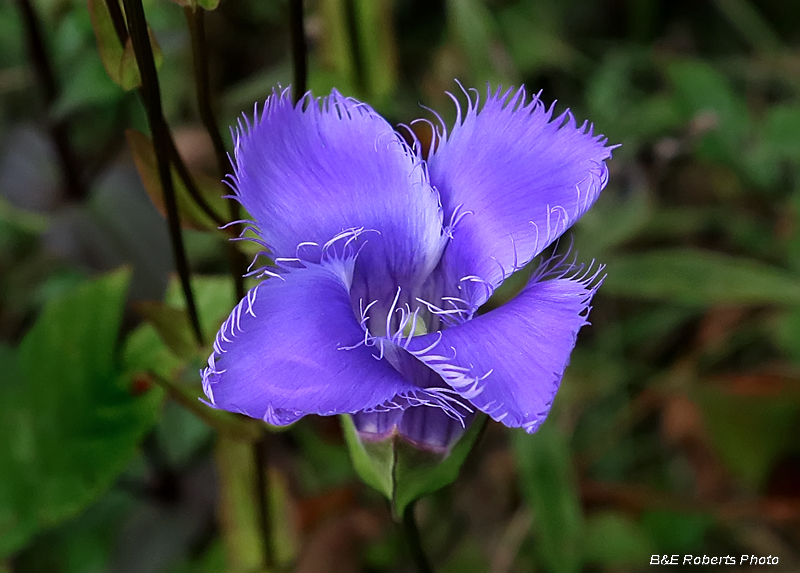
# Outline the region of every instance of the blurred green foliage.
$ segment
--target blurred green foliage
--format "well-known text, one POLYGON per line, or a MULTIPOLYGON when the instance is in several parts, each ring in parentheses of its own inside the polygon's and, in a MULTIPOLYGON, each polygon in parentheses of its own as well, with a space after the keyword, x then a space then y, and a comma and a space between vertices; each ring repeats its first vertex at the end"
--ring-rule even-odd
MULTIPOLYGON (((525 86, 590 121, 616 145, 609 187, 571 233, 580 260, 605 262, 608 276, 594 301, 590 327, 583 330, 549 420, 538 435, 523 436, 491 423, 455 485, 422 500, 416 507, 425 543, 439 571, 637 571, 646 569, 651 554, 779 555, 782 571, 800 570, 800 9, 800 3, 769 0, 306 0, 305 34, 309 45, 309 86, 318 96, 334 88, 368 102, 396 124, 430 116, 419 101, 452 123, 456 111, 445 91, 463 99, 454 77, 483 95, 486 83, 525 86)), ((58 90, 49 102, 28 54, 20 1, 0 4, 0 373, 0 571, 72 573, 245 571, 259 562, 236 559, 261 550, 253 487, 266 487, 278 571, 407 571, 407 553, 383 499, 357 482, 337 420, 307 419, 282 433, 269 433, 266 484, 245 473, 253 465, 252 427, 237 416, 215 413, 196 402, 205 350, 193 348, 172 267, 164 221, 144 189, 158 203, 158 187, 140 183, 133 160, 148 154, 126 147, 125 129, 148 132, 137 90, 124 91, 105 72, 123 65, 124 49, 98 50, 88 4, 81 0, 34 0, 58 90), (66 198, 53 127, 66 129, 83 188, 82 200, 66 198), (125 263, 132 270, 105 275, 125 263), (168 382, 167 401, 157 381, 168 382)), ((287 1, 222 1, 206 18, 213 101, 222 130, 291 79, 287 1)), ((160 74, 165 112, 189 170, 212 188, 221 177, 197 114, 189 37, 180 1, 146 0, 144 9, 164 58, 160 74)), ((222 233, 185 230, 204 333, 208 340, 234 304, 222 233)), ((106 20, 100 44, 115 41, 106 20)), ((425 124, 412 125, 424 143, 425 124)))

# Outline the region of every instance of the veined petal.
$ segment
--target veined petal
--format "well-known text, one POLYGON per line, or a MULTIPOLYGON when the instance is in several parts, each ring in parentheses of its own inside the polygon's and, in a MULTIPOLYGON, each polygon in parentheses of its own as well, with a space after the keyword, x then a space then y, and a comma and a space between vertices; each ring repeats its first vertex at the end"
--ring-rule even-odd
POLYGON ((234 310, 217 335, 208 367, 202 373, 204 390, 211 404, 218 408, 241 413, 278 425, 290 423, 306 414, 326 415, 355 412, 380 407, 399 397, 420 395, 420 388, 405 379, 386 360, 376 360, 371 349, 364 344, 365 333, 353 314, 348 290, 353 270, 352 260, 330 260, 296 269, 282 276, 266 280, 250 291, 234 310))
POLYGON ((463 418, 457 418, 447 414, 443 409, 429 406, 410 406, 403 410, 376 411, 367 413, 361 412, 353 415, 353 421, 363 440, 370 441, 382 441, 396 434, 421 449, 437 452, 447 452, 461 437, 474 419, 474 413, 463 412, 463 418))
POLYGON ((605 162, 612 154, 603 137, 593 135, 591 126, 577 126, 571 112, 566 112, 553 120, 553 106, 546 108, 536 95, 530 102, 524 88, 488 93, 486 102, 480 107, 477 97, 470 101, 462 118, 461 108, 454 128, 434 142, 428 164, 431 181, 441 194, 445 221, 457 221, 453 230, 453 239, 443 255, 442 269, 451 281, 465 279, 467 297, 476 309, 505 278, 531 260, 573 224, 593 203, 607 181, 608 173, 605 162))
POLYGON ((586 324, 590 301, 598 285, 597 274, 567 277, 563 271, 558 271, 557 278, 534 277, 519 295, 504 305, 486 314, 439 332, 412 338, 407 345, 407 350, 435 371, 464 398, 497 421, 511 427, 522 427, 532 434, 547 416, 581 327, 586 324))
POLYGON ((361 249, 356 268, 356 276, 378 275, 392 276, 394 284, 381 289, 381 296, 390 295, 398 285, 411 286, 425 278, 438 261, 444 244, 439 194, 430 186, 424 163, 410 149, 386 121, 367 105, 342 96, 335 90, 328 98, 314 99, 309 94, 295 105, 286 91, 273 93, 251 123, 240 127, 236 143, 234 187, 239 200, 254 218, 256 231, 276 259, 319 260, 330 239, 352 231, 352 244, 361 249))

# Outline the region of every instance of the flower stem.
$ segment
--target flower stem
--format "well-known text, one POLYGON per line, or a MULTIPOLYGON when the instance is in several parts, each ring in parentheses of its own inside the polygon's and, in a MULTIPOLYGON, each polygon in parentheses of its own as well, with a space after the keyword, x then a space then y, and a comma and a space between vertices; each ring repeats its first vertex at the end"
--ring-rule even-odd
POLYGON ((418 527, 416 521, 414 510, 416 502, 411 502, 406 508, 403 514, 402 521, 402 526, 416 569, 418 573, 434 573, 430 564, 422 546, 418 527))
MULTIPOLYGON (((169 145, 163 149, 168 151, 169 157, 179 177, 185 186, 191 198, 204 213, 218 226, 223 226, 225 222, 211 207, 200 193, 190 173, 178 151, 171 133, 167 127, 167 138, 164 142, 169 145)), ((124 47, 129 37, 129 33, 125 22, 125 18, 119 5, 119 0, 106 0, 106 4, 119 40, 124 47)), ((138 93, 146 109, 148 105, 143 88, 139 88, 138 93)))
POLYGON ((262 542, 263 554, 263 563, 266 568, 271 570, 275 563, 275 554, 273 546, 273 532, 271 516, 271 511, 269 477, 269 434, 265 431, 260 439, 253 444, 255 462, 258 521, 262 542))
POLYGON ((172 180, 169 161, 173 144, 163 112, 158 78, 143 7, 141 0, 123 0, 130 35, 135 56, 142 80, 141 93, 153 139, 159 175, 164 195, 168 226, 176 268, 179 275, 189 315, 197 342, 202 345, 202 335, 197 308, 191 286, 190 273, 181 230, 176 198, 172 180))
POLYGON ((307 91, 307 50, 303 17, 303 0, 289 0, 289 19, 292 49, 293 77, 293 94, 294 102, 297 103, 307 91))
MULTIPOLYGON (((232 174, 232 168, 211 104, 211 93, 208 68, 208 54, 205 35, 205 10, 196 8, 185 7, 184 11, 191 38, 192 56, 196 87, 196 94, 199 114, 202 122, 211 139, 220 176, 225 177, 232 174)), ((234 281, 236 297, 236 301, 241 300, 245 294, 243 275, 246 271, 246 262, 243 255, 236 246, 234 242, 228 241, 227 247, 230 270, 234 281)), ((228 206, 230 221, 238 221, 241 217, 239 202, 234 199, 228 199, 228 206)))
POLYGON ((366 94, 367 86, 367 81, 364 62, 364 57, 360 32, 359 20, 355 3, 355 0, 345 0, 344 3, 346 23, 351 51, 351 58, 353 66, 353 78, 355 86, 359 93, 363 98, 366 94))
POLYGON ((28 50, 33 69, 43 94, 48 128, 56 150, 64 181, 64 188, 66 197, 72 200, 81 200, 87 192, 82 183, 75 154, 70 144, 66 122, 62 120, 56 121, 50 117, 51 108, 58 96, 58 83, 50 61, 41 28, 40 21, 30 0, 18 0, 19 7, 27 36, 28 50))

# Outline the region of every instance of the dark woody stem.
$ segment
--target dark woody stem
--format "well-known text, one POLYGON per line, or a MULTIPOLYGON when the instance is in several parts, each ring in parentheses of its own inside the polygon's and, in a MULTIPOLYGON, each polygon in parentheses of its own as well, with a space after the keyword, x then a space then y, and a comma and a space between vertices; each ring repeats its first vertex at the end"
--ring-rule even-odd
POLYGON ((44 97, 46 120, 50 136, 55 146, 64 182, 64 190, 67 198, 73 200, 81 200, 87 192, 82 183, 75 154, 69 142, 67 126, 64 120, 56 121, 49 117, 51 108, 58 96, 58 84, 48 54, 38 17, 30 0, 18 0, 19 7, 26 32, 28 52, 34 72, 44 97))
POLYGON ((412 559, 418 573, 433 573, 433 570, 423 549, 417 524, 414 512, 416 501, 407 505, 402 517, 402 526, 411 554, 412 559))
POLYGON ((153 139, 159 175, 164 195, 168 226, 176 268, 179 275, 194 333, 198 344, 202 344, 202 334, 197 310, 191 286, 190 275, 180 224, 176 198, 170 170, 170 159, 173 146, 168 128, 163 112, 158 78, 143 7, 141 0, 123 0, 130 35, 136 60, 142 79, 141 94, 153 139))
POLYGON ((289 0, 289 20, 292 50, 293 78, 293 99, 296 104, 307 91, 307 49, 305 37, 303 14, 303 0, 289 0))
MULTIPOLYGON (((201 9, 193 9, 185 6, 184 11, 190 33, 198 109, 201 120, 211 139, 220 176, 225 177, 232 174, 232 168, 211 104, 211 94, 208 67, 208 54, 205 35, 205 11, 201 9)), ((246 262, 242 253, 236 247, 235 243, 229 241, 227 245, 230 270, 234 281, 237 302, 243 298, 245 294, 243 276, 246 271, 246 262)), ((229 199, 228 204, 229 217, 232 222, 240 219, 241 215, 239 203, 233 199, 229 199)))
MULTIPOLYGON (((211 207, 200 193, 190 173, 178 151, 171 133, 167 128, 168 147, 163 148, 168 151, 170 160, 191 198, 206 215, 218 226, 223 226, 225 222, 211 207)), ((119 5, 119 0, 105 0, 110 15, 117 35, 123 48, 130 36, 125 21, 125 17, 119 5)), ((147 104, 142 87, 138 91, 143 104, 147 109, 147 104)))

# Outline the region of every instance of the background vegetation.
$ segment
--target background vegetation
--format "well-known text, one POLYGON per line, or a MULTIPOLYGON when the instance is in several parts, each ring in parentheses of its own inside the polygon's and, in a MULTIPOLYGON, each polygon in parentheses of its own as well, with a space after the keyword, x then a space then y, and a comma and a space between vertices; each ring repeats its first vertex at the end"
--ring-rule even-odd
MULTIPOLYGON (((455 113, 445 91, 460 92, 453 78, 483 93, 485 84, 524 85, 588 120, 616 144, 609 187, 572 232, 580 259, 605 262, 608 273, 545 428, 533 437, 491 423, 456 484, 417 504, 424 542, 439 572, 641 571, 654 554, 779 556, 780 564, 767 570, 800 571, 800 66, 800 3, 781 0, 307 0, 308 87, 320 96, 333 87, 368 102, 396 124, 429 115, 418 103, 437 110, 451 123, 455 113)), ((217 417, 195 406, 204 351, 196 351, 173 266, 160 186, 153 182, 156 166, 140 91, 114 84, 101 61, 92 15, 103 47, 113 29, 84 0, 20 0, 0 6, 0 571, 74 573, 255 571, 271 560, 274 571, 406 571, 410 566, 404 542, 382 499, 355 478, 336 419, 305 419, 282 433, 266 434, 237 418, 217 417), (268 512, 260 515, 253 491, 267 492, 268 512), (41 41, 31 42, 31 14, 40 25, 41 41), (254 462, 268 470, 263 481, 251 471, 254 462)), ((229 149, 226 127, 293 77, 288 3, 280 0, 224 1, 205 16, 211 103, 229 149)), ((159 73, 164 114, 198 190, 222 217, 220 169, 197 102, 190 33, 184 8, 166 0, 147 0, 145 11, 163 58, 159 73)), ((190 200, 179 173, 175 179, 203 332, 209 337, 234 303, 225 236, 190 200)), ((110 73, 134 89, 138 72, 119 42, 110 73)))

